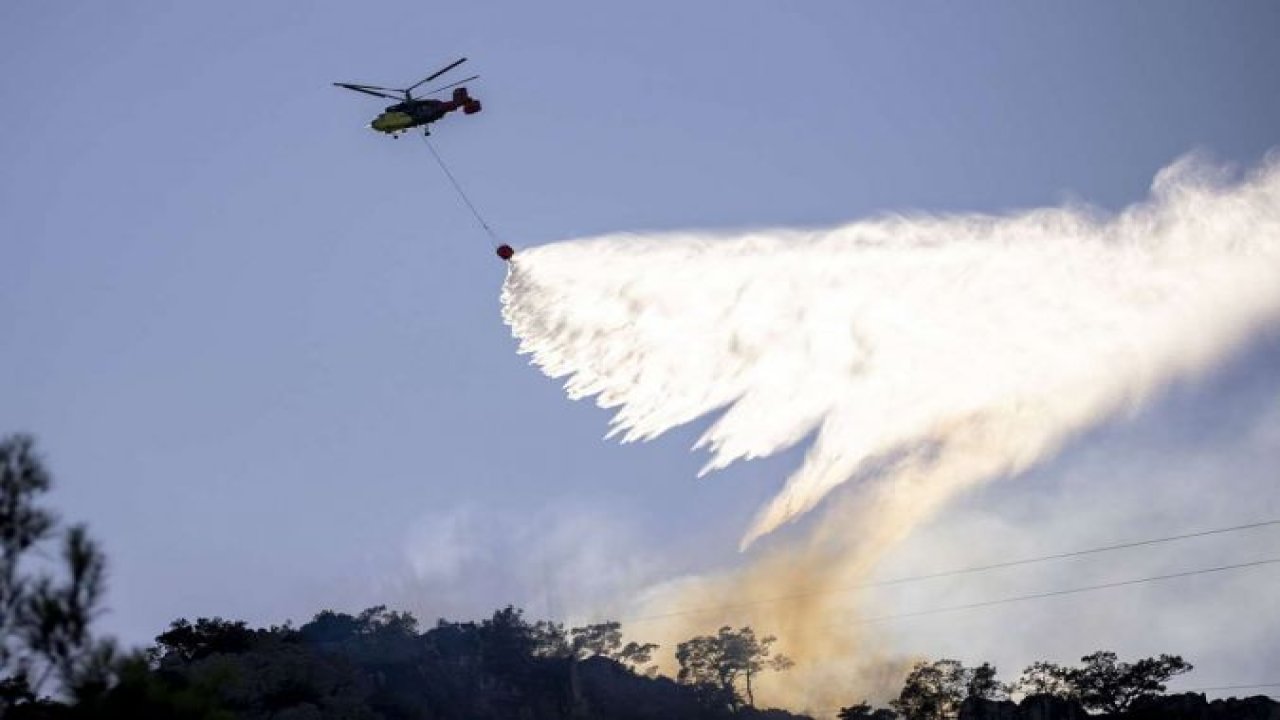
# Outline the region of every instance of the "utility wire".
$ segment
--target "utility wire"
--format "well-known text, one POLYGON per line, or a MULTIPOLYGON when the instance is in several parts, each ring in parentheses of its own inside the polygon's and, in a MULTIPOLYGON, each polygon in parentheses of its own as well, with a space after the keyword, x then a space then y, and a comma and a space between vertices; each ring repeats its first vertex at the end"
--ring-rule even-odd
POLYGON ((460 197, 469 209, 479 224, 488 235, 495 247, 503 243, 483 217, 425 134, 421 138, 460 197))
POLYGON ((910 576, 872 583, 876 586, 894 585, 971 573, 1069 558, 1163 543, 1272 526, 1280 525, 1280 519, 1260 522, 1164 537, 1110 545, 1076 551, 1066 552, 1018 560, 976 566, 955 570, 922 575, 910 576))
POLYGON ((1190 688, 1185 689, 1171 688, 1169 692, 1201 692, 1259 688, 1276 687, 1280 687, 1280 683, 1261 683, 1259 684, 1236 685, 1190 688))
POLYGON ((833 594, 982 572, 991 570, 1045 562, 1132 548, 1280 525, 1280 519, 1265 521, 1103 546, 1086 549, 968 567, 958 569, 870 582, 840 588, 812 590, 724 605, 674 611, 629 619, 628 622, 642 622, 680 616, 748 608, 766 604, 829 594, 833 594))
POLYGON ((927 610, 867 618, 853 624, 867 624, 892 620, 953 612, 1037 599, 1075 594, 1173 579, 1259 566, 1280 563, 1280 557, 1249 562, 1148 577, 1061 590, 1030 594, 931 609, 927 610))

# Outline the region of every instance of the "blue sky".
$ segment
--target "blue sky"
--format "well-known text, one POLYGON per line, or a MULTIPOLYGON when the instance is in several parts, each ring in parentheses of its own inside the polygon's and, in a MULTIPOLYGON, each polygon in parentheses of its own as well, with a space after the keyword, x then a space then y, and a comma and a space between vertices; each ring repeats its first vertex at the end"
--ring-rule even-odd
MULTIPOLYGON (((56 502, 67 518, 87 521, 112 558, 112 611, 102 624, 132 642, 146 641, 174 617, 216 614, 267 623, 386 601, 430 617, 482 613, 507 602, 556 610, 563 552, 590 544, 642 577, 735 563, 737 538, 756 507, 777 487, 794 458, 773 458, 693 482, 703 458, 687 451, 698 428, 639 446, 603 442, 607 413, 565 400, 558 386, 527 366, 497 314, 503 268, 418 139, 381 137, 364 128, 382 102, 331 87, 334 80, 400 86, 464 54, 484 113, 442 120, 433 139, 496 230, 518 247, 616 230, 826 225, 889 212, 1007 211, 1078 200, 1113 210, 1145 198, 1153 174, 1189 150, 1249 168, 1280 142, 1280 6, 1270 2, 706 3, 357 3, 45 3, 23 0, 0 5, 0 432, 35 432, 57 476, 56 502), (444 581, 416 584, 411 559, 424 553, 444 581), (525 540, 558 525, 560 540, 534 551, 525 540), (459 550, 484 536, 485 551, 459 550)), ((1206 393, 1144 416, 1151 428, 1227 413, 1242 395, 1206 393)), ((1274 342, 1233 370, 1268 394, 1280 386, 1274 342)))

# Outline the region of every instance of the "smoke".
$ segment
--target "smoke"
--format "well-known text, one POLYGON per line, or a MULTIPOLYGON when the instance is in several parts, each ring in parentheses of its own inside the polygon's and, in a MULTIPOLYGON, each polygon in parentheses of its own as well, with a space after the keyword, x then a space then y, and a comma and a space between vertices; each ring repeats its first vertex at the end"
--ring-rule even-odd
MULTIPOLYGON (((759 512, 741 540, 743 548, 812 509, 842 483, 857 484, 807 537, 788 547, 776 546, 738 573, 677 584, 653 592, 649 608, 715 605, 746 597, 771 597, 788 588, 815 589, 782 602, 743 608, 740 615, 776 631, 789 651, 818 672, 823 660, 868 652, 867 628, 830 630, 832 613, 857 611, 857 599, 820 592, 864 580, 882 556, 959 494, 991 480, 1016 475, 1054 455, 1069 439, 1109 418, 1138 409, 1162 387, 1211 368, 1280 316, 1280 164, 1273 162, 1239 180, 1190 157, 1157 174, 1150 199, 1113 216, 1078 208, 1041 209, 1009 216, 891 217, 822 230, 780 229, 730 233, 619 234, 528 249, 514 257, 503 292, 503 316, 532 362, 550 377, 566 378, 566 393, 616 410, 610 434, 627 441, 649 439, 707 414, 721 413, 697 444, 711 453, 705 473, 739 460, 768 456, 811 438, 803 463, 759 512)), ((884 665, 870 660, 860 665, 869 677, 884 665)))
POLYGON ((592 506, 572 502, 544 508, 502 509, 467 505, 425 512, 405 538, 404 557, 407 572, 397 573, 369 596, 375 598, 396 597, 425 617, 454 617, 474 612, 476 607, 493 608, 513 602, 541 618, 556 618, 604 606, 620 594, 662 575, 654 557, 634 549, 641 543, 627 523, 592 506))

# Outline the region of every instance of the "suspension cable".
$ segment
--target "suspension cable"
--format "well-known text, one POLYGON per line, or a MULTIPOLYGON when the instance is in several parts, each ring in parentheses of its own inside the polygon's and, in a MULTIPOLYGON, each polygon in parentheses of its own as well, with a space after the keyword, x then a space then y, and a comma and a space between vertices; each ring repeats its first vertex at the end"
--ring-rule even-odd
POLYGON ((492 244, 495 248, 505 245, 483 217, 435 148, 426 135, 421 138, 456 191, 490 239, 492 244))

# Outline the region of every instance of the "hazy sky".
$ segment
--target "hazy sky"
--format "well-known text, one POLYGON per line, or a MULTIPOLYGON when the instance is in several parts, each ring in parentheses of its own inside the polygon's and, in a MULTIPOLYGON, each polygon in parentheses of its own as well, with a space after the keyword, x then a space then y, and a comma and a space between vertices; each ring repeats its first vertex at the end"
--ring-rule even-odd
MULTIPOLYGON (((219 614, 261 624, 384 602, 430 618, 478 616, 508 602, 557 616, 628 587, 738 563, 737 540, 758 505, 778 487, 795 457, 748 463, 695 483, 704 456, 687 451, 699 427, 638 446, 603 441, 608 413, 565 399, 558 385, 527 366, 497 313, 504 269, 418 138, 387 139, 364 128, 383 103, 330 86, 335 81, 405 85, 463 54, 484 113, 439 122, 434 142, 500 234, 519 247, 616 230, 828 225, 891 212, 994 212, 1080 201, 1111 211, 1145 198, 1154 173, 1190 150, 1247 169, 1280 142, 1280 6, 1273 2, 702 3, 307 3, 49 3, 21 0, 0 4, 0 430, 36 433, 58 481, 54 502, 68 519, 87 521, 111 557, 111 610, 102 625, 132 643, 146 642, 175 617, 219 614)), ((1177 389, 1139 416, 1092 433, 1018 483, 991 485, 900 550, 885 575, 917 574, 1017 550, 1026 555, 1280 516, 1280 338, 1267 336, 1213 377, 1177 389)), ((1277 635, 1244 637, 1276 596, 1276 570, 1232 576, 1229 593, 1164 586, 1111 594, 1063 629, 1071 598, 892 630, 904 650, 1011 661, 1113 646, 1136 652, 1185 652, 1210 684, 1280 681, 1280 657, 1250 662, 1277 635), (992 624, 1011 619, 1055 632, 1020 636, 1016 651, 991 642, 992 624), (1187 636, 1186 626, 1229 619, 1218 647, 1187 636)), ((1195 552, 1187 563, 1250 560, 1276 547, 1280 533, 1262 531, 1195 552)), ((1057 567, 1018 578, 1034 591, 1081 585, 1092 571, 1057 567)), ((973 578, 956 595, 997 598, 1007 586, 973 578)), ((1150 564, 1108 568, 1119 578, 1150 573, 1150 564)))

